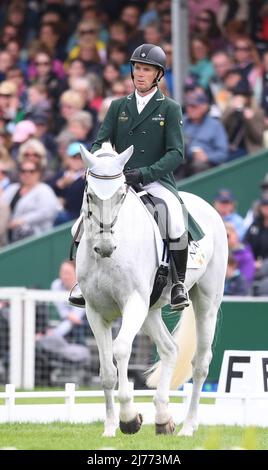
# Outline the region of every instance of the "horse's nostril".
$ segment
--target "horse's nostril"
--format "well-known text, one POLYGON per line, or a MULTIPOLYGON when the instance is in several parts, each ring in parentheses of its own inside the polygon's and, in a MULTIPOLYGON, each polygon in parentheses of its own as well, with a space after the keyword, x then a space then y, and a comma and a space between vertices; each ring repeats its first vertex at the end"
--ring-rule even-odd
POLYGON ((95 245, 94 250, 95 252, 99 254, 100 252, 100 248, 96 246, 95 245))

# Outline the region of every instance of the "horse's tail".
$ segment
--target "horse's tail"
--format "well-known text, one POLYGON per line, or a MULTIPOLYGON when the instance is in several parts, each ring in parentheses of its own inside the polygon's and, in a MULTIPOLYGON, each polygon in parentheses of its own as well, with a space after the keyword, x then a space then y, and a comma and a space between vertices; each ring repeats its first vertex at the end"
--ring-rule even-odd
MULTIPOLYGON (((178 354, 171 382, 171 389, 175 390, 192 377, 192 366, 191 362, 193 358, 196 348, 196 333, 194 311, 191 302, 189 307, 184 310, 178 326, 172 334, 174 340, 178 347, 178 354)), ((159 361, 149 370, 149 374, 146 381, 148 387, 152 388, 156 388, 159 382, 161 367, 161 361, 159 361)))

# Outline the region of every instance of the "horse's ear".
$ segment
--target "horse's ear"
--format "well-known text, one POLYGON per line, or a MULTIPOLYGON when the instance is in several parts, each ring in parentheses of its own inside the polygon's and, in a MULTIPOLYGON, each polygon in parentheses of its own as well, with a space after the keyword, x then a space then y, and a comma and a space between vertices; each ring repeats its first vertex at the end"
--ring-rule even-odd
POLYGON ((129 147, 124 151, 118 155, 118 159, 119 158, 123 168, 132 155, 134 150, 134 146, 132 145, 129 147))
POLYGON ((92 154, 81 144, 80 145, 80 150, 81 156, 87 168, 91 169, 98 161, 98 158, 96 157, 92 154))

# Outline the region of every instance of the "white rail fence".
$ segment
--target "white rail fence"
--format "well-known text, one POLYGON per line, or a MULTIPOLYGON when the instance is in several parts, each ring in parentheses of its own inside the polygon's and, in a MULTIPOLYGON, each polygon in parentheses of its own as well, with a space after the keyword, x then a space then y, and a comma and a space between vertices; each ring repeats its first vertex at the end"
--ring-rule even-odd
MULTIPOLYGON (((32 389, 36 386, 36 373, 43 373, 48 376, 49 372, 43 369, 36 354, 36 322, 38 307, 40 305, 49 310, 53 303, 62 302, 67 302, 68 294, 64 292, 56 292, 48 290, 40 290, 21 288, 0 288, 0 299, 8 303, 7 313, 8 332, 0 331, 0 347, 3 340, 3 335, 8 336, 8 375, 5 381, 0 383, 13 383, 17 388, 32 389)), ((146 369, 146 364, 145 360, 149 357, 151 349, 151 344, 148 338, 144 334, 139 334, 137 343, 134 342, 134 351, 131 357, 130 368, 133 374, 142 374, 141 369, 146 369)), ((96 372, 92 372, 97 376, 91 378, 97 380, 98 360, 98 355, 96 343, 90 332, 89 326, 87 327, 88 332, 87 343, 92 361, 92 367, 96 366, 96 372)), ((75 382, 77 381, 73 374, 66 372, 58 371, 64 381, 60 384, 45 384, 45 386, 63 386, 65 382, 75 382)), ((49 321, 56 322, 55 318, 49 318, 49 321)), ((84 373, 90 375, 87 369, 84 373)))
MULTIPOLYGON (((0 400, 4 402, 0 407, 0 422, 33 422, 46 423, 55 421, 79 423, 91 423, 97 421, 105 421, 105 403, 91 403, 89 399, 104 397, 103 391, 76 391, 74 383, 67 383, 64 391, 28 392, 16 392, 14 384, 6 385, 5 392, 0 393, 0 400), (64 404, 17 404, 16 401, 20 399, 26 400, 39 399, 53 400, 53 398, 64 399, 64 404), (89 403, 76 403, 79 398, 88 399, 89 403)), ((201 399, 206 398, 215 399, 215 404, 205 404, 201 403, 199 412, 200 424, 209 425, 223 424, 224 425, 257 426, 268 427, 268 400, 267 393, 252 395, 245 393, 239 394, 235 393, 201 392, 201 399)), ((183 391, 170 391, 170 397, 183 398, 181 403, 170 403, 169 407, 176 424, 182 423, 186 415, 192 390, 192 384, 185 384, 183 391)), ((139 402, 136 408, 142 413, 144 424, 153 424, 155 411, 153 402, 139 402)), ((149 390, 134 390, 134 397, 153 397, 155 391, 149 390)), ((119 415, 118 404, 116 406, 119 415)))
POLYGON ((36 302, 52 302, 67 301, 67 294, 63 292, 53 292, 49 290, 38 290, 16 287, 14 288, 0 288, 0 300, 9 301, 9 382, 17 387, 30 389, 34 388, 35 372, 35 334, 36 302))

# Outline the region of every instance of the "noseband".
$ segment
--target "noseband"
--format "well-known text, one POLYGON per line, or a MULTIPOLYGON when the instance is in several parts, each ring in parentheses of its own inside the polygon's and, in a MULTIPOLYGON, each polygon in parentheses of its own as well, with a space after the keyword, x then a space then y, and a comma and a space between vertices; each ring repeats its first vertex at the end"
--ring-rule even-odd
MULTIPOLYGON (((86 177, 85 189, 87 204, 87 214, 88 218, 93 220, 92 221, 100 228, 99 233, 101 234, 105 232, 111 233, 112 234, 114 233, 113 228, 116 222, 118 217, 118 213, 117 214, 114 218, 112 222, 110 224, 106 224, 99 220, 97 218, 90 207, 90 199, 93 199, 92 198, 88 193, 87 191, 88 187, 87 175, 93 176, 95 178, 105 180, 117 179, 123 175, 123 172, 110 176, 102 175, 98 175, 89 170, 87 170, 86 177)), ((120 207, 118 211, 119 212, 120 209, 126 197, 128 190, 128 186, 126 190, 120 201, 120 207)))

